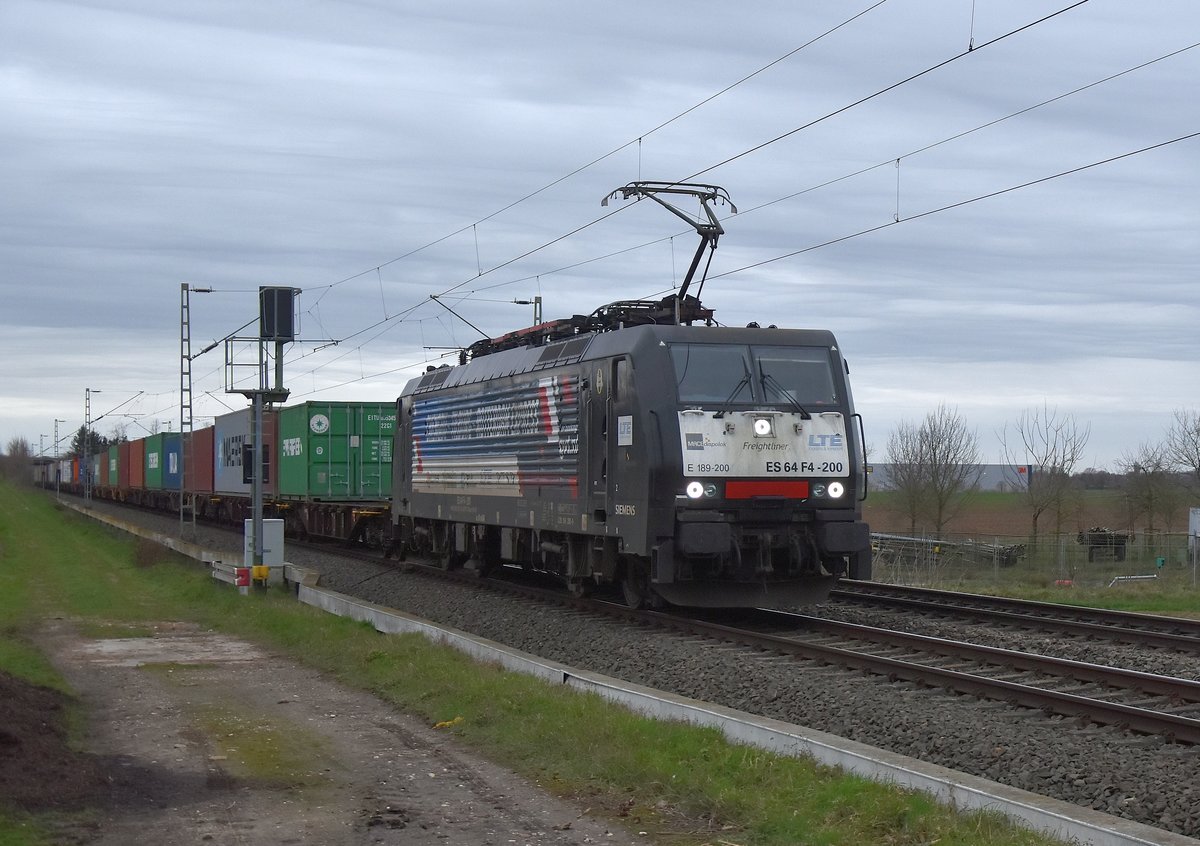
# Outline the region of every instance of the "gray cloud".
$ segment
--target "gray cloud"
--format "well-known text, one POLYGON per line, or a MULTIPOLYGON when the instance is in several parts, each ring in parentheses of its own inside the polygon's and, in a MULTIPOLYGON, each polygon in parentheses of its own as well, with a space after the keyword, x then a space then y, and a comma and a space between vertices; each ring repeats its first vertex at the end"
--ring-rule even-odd
MULTIPOLYGON (((1105 464, 1170 422, 1171 408, 1193 404, 1199 198, 1195 139, 927 217, 908 218, 1200 130, 1194 92, 1200 48, 913 155, 907 154, 1187 45, 1200 13, 1184 0, 1161 3, 1153 11, 1098 0, 993 45, 989 40, 1061 7, 1041 0, 978 5, 934 5, 888 3, 674 122, 662 123, 832 26, 850 12, 775 1, 748 9, 713 3, 526 4, 521 15, 497 4, 288 3, 10 2, 0 9, 0 281, 3 291, 0 441, 39 435, 56 416, 80 424, 83 387, 144 391, 130 413, 177 419, 179 283, 220 288, 193 301, 193 333, 205 343, 251 320, 260 283, 301 286, 306 336, 347 341, 320 352, 297 344, 288 366, 296 397, 391 398, 415 368, 478 336, 427 298, 452 288, 467 298, 445 301, 488 332, 500 333, 528 321, 529 309, 506 301, 543 295, 547 316, 590 311, 602 301, 655 294, 679 281, 696 239, 658 208, 615 202, 616 215, 599 223, 601 197, 629 180, 698 177, 725 186, 744 213, 729 219, 704 297, 726 323, 761 321, 832 328, 850 357, 871 440, 882 444, 890 427, 943 401, 958 406, 988 439, 1025 407, 1046 401, 1093 423, 1095 460, 1105 464), (965 50, 972 39, 979 49, 945 67, 713 170, 708 168, 965 50), (881 230, 817 249, 808 248, 874 227, 881 230), (537 190, 616 149, 576 177, 537 190), (531 200, 488 217, 534 190, 531 200)), ((225 411, 219 349, 197 364, 200 414, 225 411)))

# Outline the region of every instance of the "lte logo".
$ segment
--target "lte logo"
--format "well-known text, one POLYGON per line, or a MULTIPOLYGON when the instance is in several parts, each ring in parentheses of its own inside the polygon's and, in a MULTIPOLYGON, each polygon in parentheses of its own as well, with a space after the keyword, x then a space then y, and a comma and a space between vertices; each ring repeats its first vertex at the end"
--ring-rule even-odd
POLYGON ((836 434, 819 434, 821 435, 810 434, 808 438, 808 447, 818 449, 831 449, 836 448, 840 449, 844 446, 843 435, 836 434))

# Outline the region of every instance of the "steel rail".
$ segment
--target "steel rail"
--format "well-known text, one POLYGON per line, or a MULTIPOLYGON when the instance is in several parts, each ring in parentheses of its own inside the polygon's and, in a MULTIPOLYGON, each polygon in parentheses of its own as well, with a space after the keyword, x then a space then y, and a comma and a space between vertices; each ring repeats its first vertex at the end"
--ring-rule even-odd
POLYGON ((1118 726, 1142 733, 1165 736, 1169 739, 1195 744, 1200 742, 1200 720, 1125 704, 1040 688, 1021 683, 975 675, 955 670, 828 645, 801 641, 782 636, 743 630, 721 624, 650 611, 623 610, 644 620, 686 632, 789 655, 800 656, 832 665, 848 667, 932 687, 936 686, 993 700, 997 699, 1066 716, 1086 719, 1099 724, 1118 726))
POLYGON ((941 655, 1034 672, 1041 672, 1088 682, 1110 685, 1120 689, 1169 697, 1179 701, 1200 703, 1200 681, 1174 677, 1015 650, 831 620, 792 612, 766 611, 767 618, 778 617, 803 627, 806 632, 822 631, 841 637, 856 639, 868 638, 872 642, 932 652, 941 655))
POLYGON ((843 581, 831 592, 831 598, 860 603, 876 603, 923 611, 950 612, 970 617, 995 620, 1127 642, 1196 652, 1200 651, 1200 622, 1182 618, 1098 609, 984 595, 868 583, 855 584, 843 581))

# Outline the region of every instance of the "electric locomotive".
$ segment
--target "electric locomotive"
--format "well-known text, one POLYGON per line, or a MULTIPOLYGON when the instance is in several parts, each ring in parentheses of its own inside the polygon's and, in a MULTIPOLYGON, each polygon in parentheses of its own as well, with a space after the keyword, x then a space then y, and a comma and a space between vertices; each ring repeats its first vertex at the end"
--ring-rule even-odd
MULTIPOLYGON (((713 326, 713 313, 685 292, 692 272, 676 294, 659 301, 631 301, 480 342, 467 351, 458 366, 433 368, 407 384, 398 400, 392 491, 394 538, 400 549, 483 571, 503 563, 553 573, 579 594, 605 583, 620 584, 629 605, 735 606, 792 605, 822 600, 839 577, 870 578, 870 537, 860 511, 866 491, 861 420, 854 411, 845 362, 834 336, 825 330, 713 326)), ((717 187, 635 182, 621 191, 658 200, 661 192, 698 195, 710 222, 695 224, 709 250, 721 230, 707 203, 727 196, 717 187)))

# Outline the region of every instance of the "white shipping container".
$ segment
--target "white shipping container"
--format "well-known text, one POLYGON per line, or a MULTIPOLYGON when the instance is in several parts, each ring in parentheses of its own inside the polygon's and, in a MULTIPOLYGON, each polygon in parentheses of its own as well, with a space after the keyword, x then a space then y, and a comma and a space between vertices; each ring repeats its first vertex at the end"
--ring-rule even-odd
MULTIPOLYGON (((252 494, 252 485, 244 481, 243 458, 243 448, 251 442, 253 415, 251 408, 216 417, 214 423, 214 493, 248 496, 252 494)), ((263 489, 265 494, 275 495, 275 450, 277 419, 274 413, 264 412, 263 432, 265 446, 266 466, 263 489)))

